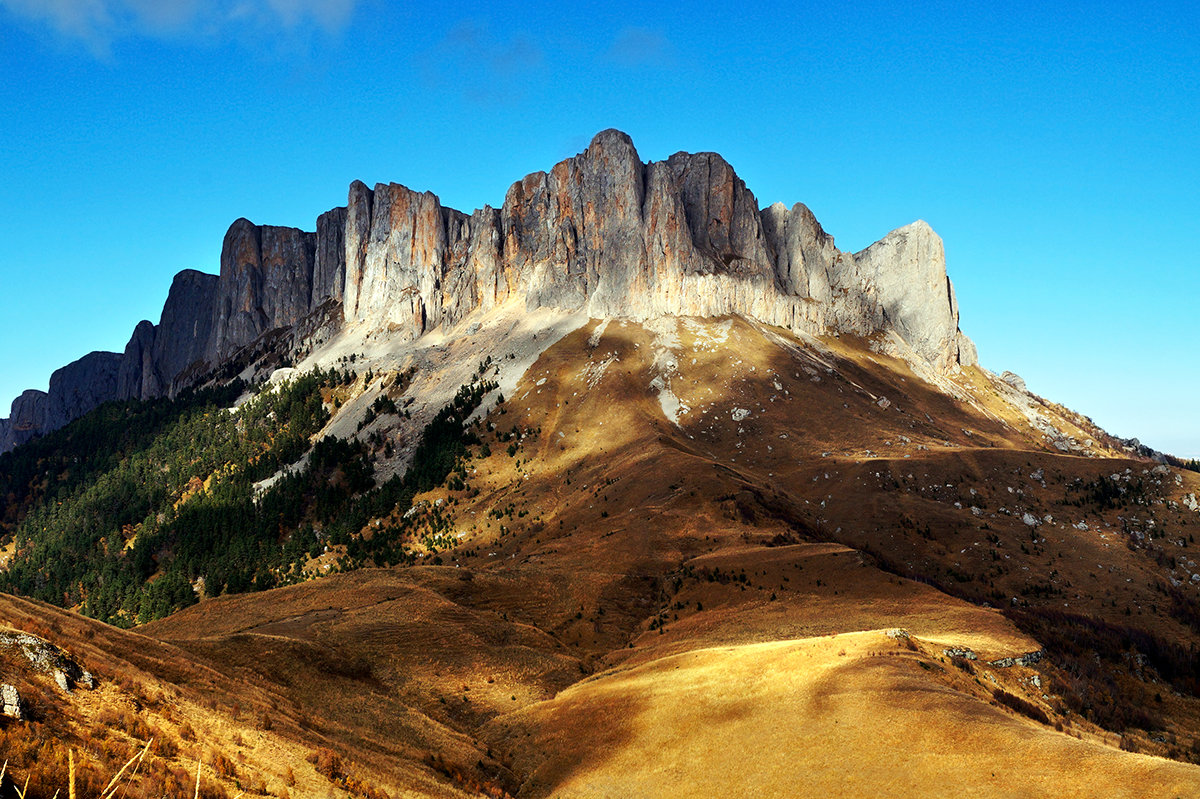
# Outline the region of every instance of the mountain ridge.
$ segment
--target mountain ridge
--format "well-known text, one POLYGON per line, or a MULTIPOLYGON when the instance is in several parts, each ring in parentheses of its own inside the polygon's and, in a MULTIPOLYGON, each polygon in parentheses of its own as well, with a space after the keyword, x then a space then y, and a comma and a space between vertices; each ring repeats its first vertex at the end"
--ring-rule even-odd
POLYGON ((805 205, 761 207, 731 166, 717 153, 677 153, 663 161, 643 163, 627 134, 611 129, 597 134, 584 152, 511 184, 500 210, 486 205, 469 214, 443 206, 432 192, 416 192, 398 184, 350 184, 347 204, 319 215, 314 232, 235 220, 224 237, 218 276, 185 269, 175 276, 158 325, 140 321, 123 353, 92 352, 53 373, 48 391, 29 390, 14 400, 8 419, 0 420, 0 452, 59 427, 108 400, 168 397, 232 361, 239 351, 277 330, 294 331, 327 302, 341 303, 341 315, 329 314, 309 326, 329 328, 341 324, 384 330, 399 341, 411 340, 513 299, 523 300, 526 308, 583 311, 594 317, 645 319, 662 315, 720 316, 733 313, 807 334, 834 332, 883 336, 882 347, 938 374, 978 361, 974 345, 958 328, 958 309, 940 238, 921 220, 899 229, 858 253, 841 252, 805 205))

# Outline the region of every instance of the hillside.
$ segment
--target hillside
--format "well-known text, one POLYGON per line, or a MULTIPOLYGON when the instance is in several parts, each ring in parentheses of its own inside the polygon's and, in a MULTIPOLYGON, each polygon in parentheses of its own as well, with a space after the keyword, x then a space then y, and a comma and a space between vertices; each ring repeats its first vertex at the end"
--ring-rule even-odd
MULTIPOLYGON (((1079 418, 1021 394, 1030 420, 1007 383, 977 368, 924 382, 904 363, 844 336, 809 340, 734 317, 726 320, 666 319, 652 324, 589 321, 547 346, 474 428, 479 442, 439 486, 415 495, 414 514, 397 507, 309 563, 365 567, 275 590, 217 597, 136 630, 170 655, 135 659, 141 684, 182 692, 182 712, 217 714, 209 751, 223 753, 243 788, 280 796, 291 779, 320 779, 304 757, 325 747, 342 758, 344 772, 388 794, 630 795, 668 784, 700 796, 755 781, 764 795, 818 795, 842 778, 822 766, 834 752, 874 766, 856 769, 856 791, 918 796, 933 776, 969 795, 1089 795, 1079 773, 1104 773, 1117 795, 1185 795, 1200 782, 1200 769, 1188 765, 1198 733, 1194 589, 1186 558, 1198 515, 1186 505, 1200 475, 1120 456, 1117 444, 1079 418), (372 569, 372 539, 398 540, 414 564, 372 569), (897 742, 921 740, 920 754, 894 760, 897 742), (1087 453, 1063 453, 1053 442, 1074 439, 1087 453), (1041 652, 1040 659, 1006 665, 1005 659, 1041 652)), ((371 413, 371 391, 343 403, 326 428, 374 417, 359 437, 393 447, 396 460, 417 421, 404 418, 405 399, 431 393, 454 354, 428 354, 403 390, 377 366, 372 383, 394 386, 396 412, 371 413)), ((97 673, 131 659, 127 634, 30 604, 7 600, 42 626, 52 617, 62 632, 50 635, 97 673)), ((60 723, 87 730, 90 717, 71 699, 60 723)), ((201 746, 182 741, 173 759, 180 770, 201 746)), ((389 467, 384 445, 374 444, 381 474, 389 467)))
POLYGON ((82 795, 101 795, 110 779, 128 796, 195 795, 211 796, 437 796, 840 795, 1093 796, 1181 796, 1200 792, 1200 574, 1193 551, 1200 528, 1200 471, 1108 435, 1085 417, 1030 393, 1017 375, 983 370, 962 330, 940 240, 923 222, 904 227, 859 253, 840 252, 805 207, 760 206, 720 156, 684 153, 643 165, 625 134, 606 130, 582 154, 512 185, 502 208, 464 214, 396 184, 352 185, 347 206, 320 216, 315 234, 236 221, 225 238, 220 275, 180 274, 158 325, 140 324, 125 353, 89 356, 14 405, 0 456, 0 758, 7 759, 0 797, 65 793, 73 758, 82 795))

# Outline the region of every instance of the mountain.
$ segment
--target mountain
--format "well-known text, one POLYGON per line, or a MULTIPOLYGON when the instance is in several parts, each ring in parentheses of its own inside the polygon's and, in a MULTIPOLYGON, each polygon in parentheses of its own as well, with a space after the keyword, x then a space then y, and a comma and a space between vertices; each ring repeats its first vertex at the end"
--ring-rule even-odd
MULTIPOLYGON (((684 154, 642 165, 625 135, 607 131, 582 154, 512 186, 501 209, 462 214, 399 186, 352 184, 347 206, 321 216, 315 235, 235 223, 225 240, 220 277, 181 273, 157 327, 143 322, 114 370, 123 393, 0 458, 0 674, 24 720, 0 721, 0 746, 32 796, 50 796, 67 783, 66 750, 77 751, 79 783, 99 789, 153 737, 130 796, 191 792, 198 759, 206 795, 308 796, 967 795, 1095 796, 1176 796, 1200 787, 1200 572, 1192 552, 1200 525, 1200 473, 1150 458, 1072 411, 1030 393, 1017 375, 982 370, 962 332, 938 237, 919 222, 856 254, 840 253, 804 207, 762 209, 719 156, 684 154)), ((36 421, 36 394, 10 420, 36 421)))
POLYGON ((664 162, 641 163, 628 135, 610 129, 597 135, 584 153, 512 185, 500 210, 485 207, 469 215, 441 206, 436 196, 394 185, 351 184, 348 205, 320 215, 315 233, 236 220, 224 237, 218 277, 187 270, 175 277, 158 326, 140 322, 123 354, 94 352, 53 373, 48 394, 28 391, 14 402, 9 419, 0 425, 0 452, 63 425, 106 401, 172 396, 271 331, 295 330, 327 303, 340 303, 343 323, 387 328, 393 340, 409 340, 516 299, 528 309, 579 310, 595 317, 650 318, 664 314, 710 316, 734 313, 799 332, 817 334, 832 330, 860 335, 885 334, 889 351, 911 353, 940 371, 976 362, 974 345, 958 330, 958 308, 946 273, 942 242, 923 221, 898 230, 858 254, 841 253, 805 206, 759 208, 754 197, 720 155, 678 153, 664 162))

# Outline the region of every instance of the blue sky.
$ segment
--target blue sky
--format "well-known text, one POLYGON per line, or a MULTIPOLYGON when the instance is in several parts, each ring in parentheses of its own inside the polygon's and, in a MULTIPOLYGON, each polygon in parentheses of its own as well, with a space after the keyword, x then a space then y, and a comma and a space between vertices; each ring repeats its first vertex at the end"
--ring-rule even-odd
POLYGON ((501 202, 509 183, 581 150, 596 131, 615 126, 630 133, 645 161, 681 150, 721 152, 763 203, 807 203, 842 249, 858 250, 895 228, 922 217, 943 236, 966 332, 976 339, 985 367, 1020 372, 1034 391, 1091 416, 1109 430, 1185 456, 1200 456, 1198 347, 1200 187, 1200 24, 1191 4, 830 4, 656 4, 652 9, 598 4, 489 3, 460 11, 356 0, 0 0, 0 415, 24 387, 46 388, 50 371, 94 349, 122 349, 138 319, 157 320, 172 274, 186 267, 216 272, 222 235, 234 218, 313 229, 318 213, 344 203, 350 180, 402 182, 464 210, 501 202))

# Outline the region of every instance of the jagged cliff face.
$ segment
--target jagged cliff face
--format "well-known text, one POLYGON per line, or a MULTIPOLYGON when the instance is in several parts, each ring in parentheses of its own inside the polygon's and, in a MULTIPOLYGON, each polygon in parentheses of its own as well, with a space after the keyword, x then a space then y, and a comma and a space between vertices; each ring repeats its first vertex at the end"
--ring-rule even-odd
POLYGON ((27 441, 46 430, 46 407, 47 393, 31 389, 24 392, 13 401, 9 418, 5 420, 0 420, 0 451, 6 451, 27 441))
POLYGON ((585 309, 592 317, 649 318, 665 314, 706 316, 740 314, 803 332, 896 333, 920 357, 941 371, 974 361, 974 349, 958 329, 958 311, 946 272, 942 240, 923 222, 913 223, 857 254, 839 252, 805 206, 759 208, 753 195, 720 155, 678 153, 665 162, 642 164, 629 138, 615 130, 598 135, 584 153, 512 185, 499 211, 486 207, 470 216, 440 206, 434 194, 417 193, 396 184, 351 187, 347 216, 344 312, 347 322, 392 326, 398 335, 412 338, 518 295, 531 308, 585 309))
POLYGON ((737 314, 805 333, 887 334, 902 353, 942 372, 976 361, 974 346, 958 329, 958 308, 946 273, 942 240, 922 221, 899 229, 860 253, 841 253, 805 205, 760 207, 754 196, 720 155, 678 153, 663 162, 642 163, 628 135, 611 129, 597 135, 584 153, 512 184, 500 210, 485 206, 469 215, 442 206, 436 196, 393 184, 351 184, 347 206, 320 215, 315 233, 236 220, 224 238, 218 276, 187 270, 176 276, 158 325, 140 322, 123 354, 93 353, 54 373, 49 393, 27 392, 14 403, 11 418, 0 423, 0 451, 60 426, 106 400, 165 396, 223 363, 267 332, 295 326, 327 301, 340 301, 345 324, 387 332, 399 345, 505 302, 522 299, 526 307, 584 311, 591 317, 645 319, 665 315, 711 316, 737 314))
POLYGON ((208 364, 219 364, 239 349, 271 330, 292 325, 308 314, 311 307, 316 248, 316 234, 285 227, 257 226, 245 219, 238 219, 226 234, 222 249, 220 274, 215 301, 212 331, 205 354, 208 364))

